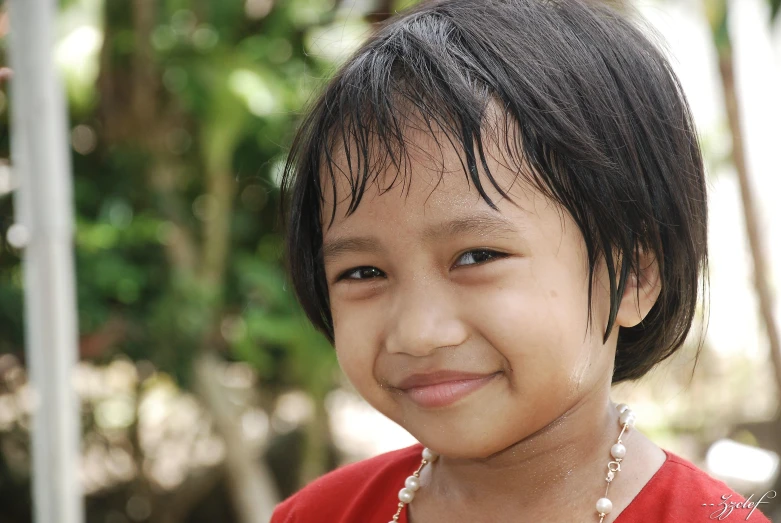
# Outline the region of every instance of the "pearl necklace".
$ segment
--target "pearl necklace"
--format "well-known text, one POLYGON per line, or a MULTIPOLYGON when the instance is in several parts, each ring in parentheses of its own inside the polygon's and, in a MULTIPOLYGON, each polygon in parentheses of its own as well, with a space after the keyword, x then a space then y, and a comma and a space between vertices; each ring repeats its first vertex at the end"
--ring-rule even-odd
MULTIPOLYGON (((622 443, 622 437, 626 431, 635 425, 636 416, 626 404, 620 404, 615 406, 619 413, 619 424, 622 428, 616 443, 611 447, 610 452, 613 459, 607 465, 606 486, 605 495, 596 502, 596 511, 599 518, 599 523, 603 523, 604 517, 612 511, 612 502, 607 496, 610 485, 614 479, 617 472, 621 471, 621 465, 626 453, 626 448, 622 443)), ((400 490, 398 495, 399 501, 396 512, 389 523, 397 523, 401 512, 406 504, 411 503, 415 496, 416 491, 420 488, 420 472, 426 464, 435 462, 440 455, 428 448, 424 448, 422 452, 422 460, 416 471, 405 480, 405 487, 400 490)))

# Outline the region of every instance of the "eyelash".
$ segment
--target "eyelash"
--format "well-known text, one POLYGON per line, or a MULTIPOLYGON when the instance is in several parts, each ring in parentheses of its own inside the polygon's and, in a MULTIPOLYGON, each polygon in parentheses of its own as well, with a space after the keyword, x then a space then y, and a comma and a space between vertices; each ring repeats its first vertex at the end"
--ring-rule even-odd
MULTIPOLYGON (((506 257, 507 254, 487 249, 477 249, 464 252, 459 258, 459 260, 468 254, 481 253, 485 253, 490 254, 491 257, 487 260, 474 263, 466 264, 466 266, 474 266, 483 265, 492 261, 506 257)), ((337 277, 336 281, 340 281, 344 280, 356 282, 370 280, 375 278, 348 278, 349 275, 358 271, 368 269, 373 269, 380 270, 370 266, 361 266, 346 270, 337 277)))

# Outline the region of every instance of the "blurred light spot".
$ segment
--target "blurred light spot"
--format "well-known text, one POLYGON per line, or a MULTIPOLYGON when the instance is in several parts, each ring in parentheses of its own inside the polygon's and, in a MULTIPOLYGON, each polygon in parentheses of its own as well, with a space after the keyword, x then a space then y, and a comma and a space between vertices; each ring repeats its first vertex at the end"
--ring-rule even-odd
MULTIPOLYGON (((293 0, 289 2, 289 11, 291 19, 297 26, 301 27, 319 24, 323 15, 327 12, 332 11, 335 6, 335 0, 323 0, 319 2, 312 2, 309 0, 293 0)), ((348 16, 355 15, 359 17, 361 13, 367 10, 367 2, 354 0, 347 5, 348 16)))
POLYGON ((101 428, 108 429, 120 429, 129 427, 135 419, 135 399, 128 395, 119 395, 103 401, 102 401, 95 406, 94 416, 96 422, 101 428))
POLYGON ((225 444, 221 439, 214 437, 210 437, 197 441, 193 450, 193 459, 203 466, 213 466, 222 462, 225 456, 225 444))
POLYGON ((175 385, 159 375, 154 383, 148 385, 145 393, 142 398, 139 405, 139 417, 142 424, 150 428, 157 428, 162 425, 168 415, 169 407, 177 393, 175 385))
POLYGON ((257 212, 263 209, 268 201, 268 194, 263 186, 255 183, 244 188, 240 197, 242 203, 249 211, 257 212))
POLYGON ((202 414, 200 406, 192 396, 179 394, 169 406, 166 422, 171 429, 175 429, 178 433, 185 434, 197 423, 202 414))
POLYGON ((257 116, 265 116, 277 109, 277 102, 276 98, 262 77, 256 72, 246 69, 237 69, 231 73, 228 79, 228 83, 231 90, 245 101, 250 112, 257 116))
POLYGON ((130 359, 123 355, 113 360, 104 370, 105 381, 109 389, 114 392, 121 393, 127 393, 134 392, 138 381, 138 376, 136 367, 130 359))
POLYGON ((25 371, 20 365, 16 367, 12 368, 5 373, 5 380, 7 388, 12 391, 16 391, 20 388, 26 383, 27 379, 25 371))
POLYGON ((128 499, 126 506, 126 512, 129 518, 134 521, 143 521, 149 518, 152 508, 149 500, 144 497, 134 495, 128 499))
POLYGON ((171 18, 171 24, 175 33, 182 35, 186 35, 192 32, 196 26, 197 20, 196 16, 191 10, 185 9, 180 9, 173 14, 171 18))
POLYGON ((312 418, 314 411, 314 406, 313 401, 307 394, 302 391, 291 391, 283 394, 278 398, 276 408, 272 417, 272 426, 279 432, 288 432, 308 421, 312 418))
POLYGON ((86 59, 94 53, 98 52, 102 44, 103 37, 101 32, 95 27, 87 25, 82 25, 71 32, 61 40, 56 50, 56 56, 57 62, 69 69, 77 69, 83 66, 86 59))
POLYGON ((82 478, 84 483, 84 488, 87 493, 92 493, 100 490, 108 486, 109 481, 107 472, 104 465, 106 456, 106 451, 102 446, 93 444, 88 447, 83 455, 81 465, 82 478))
POLYGON ((106 462, 106 468, 113 480, 120 482, 130 481, 135 475, 135 465, 132 457, 125 449, 118 447, 109 448, 108 455, 106 462))
POLYGON ((219 42, 219 36, 216 30, 212 26, 205 24, 197 28, 192 35, 193 44, 199 49, 206 50, 213 48, 219 42))
POLYGON ((73 149, 80 154, 85 155, 95 150, 97 142, 97 136, 94 130, 89 125, 81 124, 73 128, 71 135, 71 141, 73 149))
POLYGON ((11 427, 16 420, 18 414, 15 403, 11 394, 6 394, 1 396, 0 397, 0 431, 6 431, 11 427))
POLYGON ((216 201, 214 197, 208 194, 204 194, 197 197, 194 201, 192 207, 194 215, 199 219, 203 221, 208 221, 214 218, 216 210, 216 201))
POLYGON ((305 36, 305 47, 310 54, 327 61, 338 64, 345 60, 363 42, 372 30, 369 25, 359 20, 339 20, 326 26, 321 26, 310 29, 305 36))
POLYGON ((779 456, 774 452, 742 444, 729 439, 722 439, 715 442, 708 450, 706 456, 706 463, 709 470, 718 476, 759 483, 770 482, 778 472, 779 462, 779 456))
POLYGON ((8 193, 14 190, 15 188, 14 180, 12 174, 12 170, 8 164, 4 162, 0 162, 0 196, 8 193))
POLYGON ((259 19, 264 17, 269 14, 273 5, 273 0, 246 0, 245 7, 245 13, 249 19, 259 19))
POLYGON ((339 388, 326 395, 325 406, 329 414, 329 423, 334 435, 334 442, 346 455, 356 458, 375 455, 416 443, 416 439, 402 427, 377 411, 355 392, 339 388))
POLYGON ((158 242, 164 245, 168 244, 171 240, 171 237, 174 233, 174 226, 172 222, 167 221, 161 223, 157 226, 156 235, 158 242))
POLYGON ((154 29, 151 36, 151 40, 154 47, 159 51, 164 51, 172 49, 176 42, 176 35, 170 26, 166 25, 160 25, 154 29))
POLYGON ((117 199, 110 202, 107 212, 108 221, 115 227, 121 229, 125 228, 131 224, 133 217, 133 208, 124 200, 117 199))
POLYGON ((246 323, 242 317, 232 317, 230 316, 223 319, 221 323, 221 334, 225 340, 234 343, 244 338, 247 332, 246 323))
POLYGON ((79 396, 88 401, 93 401, 97 398, 102 398, 104 395, 104 390, 102 376, 92 364, 88 362, 81 361, 76 364, 73 374, 73 386, 79 396))
POLYGON ((219 380, 222 386, 235 389, 246 389, 252 387, 257 379, 254 371, 248 364, 241 362, 235 362, 224 366, 219 376, 219 380))
POLYGON ((168 490, 173 490, 177 487, 184 481, 188 464, 190 459, 189 449, 179 442, 168 440, 158 453, 150 468, 150 476, 161 488, 168 490))
POLYGON ((10 226, 7 232, 6 238, 9 244, 16 249, 23 249, 28 243, 30 239, 29 232, 26 226, 17 223, 10 226))
POLYGON ((180 93, 187 85, 188 81, 188 77, 187 73, 182 67, 167 67, 163 75, 163 84, 171 93, 180 93))
POLYGON ((269 419, 267 413, 260 409, 250 409, 242 415, 241 422, 242 431, 244 438, 251 441, 263 440, 268 433, 269 427, 269 419))
POLYGON ((281 64, 289 60, 292 56, 293 49, 291 44, 286 38, 278 38, 273 40, 267 53, 267 57, 272 63, 281 64))
POLYGON ((166 134, 166 145, 173 154, 182 154, 189 150, 192 143, 191 135, 184 129, 180 127, 176 127, 166 134))

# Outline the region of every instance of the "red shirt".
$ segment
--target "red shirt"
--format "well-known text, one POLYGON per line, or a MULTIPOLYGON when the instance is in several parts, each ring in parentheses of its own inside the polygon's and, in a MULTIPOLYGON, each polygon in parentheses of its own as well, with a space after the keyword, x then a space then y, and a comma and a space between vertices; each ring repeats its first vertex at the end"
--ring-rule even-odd
MULTIPOLYGON (((399 491, 404 485, 404 480, 419 466, 423 444, 417 443, 411 446, 340 467, 315 480, 291 496, 276 507, 270 523, 388 523, 397 509, 399 491)), ((665 450, 667 460, 618 517, 615 523, 691 523, 717 521, 748 521, 754 523, 772 523, 757 509, 734 507, 728 515, 730 505, 746 499, 730 489, 726 484, 711 477, 690 462, 665 450), (725 495, 732 495, 726 501, 721 498, 725 495)), ((399 523, 408 523, 406 506, 400 514, 399 523)), ((750 502, 756 503, 763 494, 750 496, 750 502)))

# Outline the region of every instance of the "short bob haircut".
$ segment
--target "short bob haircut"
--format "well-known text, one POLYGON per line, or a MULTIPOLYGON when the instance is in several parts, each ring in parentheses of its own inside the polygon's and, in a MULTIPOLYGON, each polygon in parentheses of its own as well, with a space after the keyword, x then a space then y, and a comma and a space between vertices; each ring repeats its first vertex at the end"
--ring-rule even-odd
MULTIPOLYGON (((382 168, 370 159, 382 156, 399 168, 408 151, 404 133, 414 112, 444 129, 448 140, 463 152, 464 173, 490 207, 497 209, 483 189, 478 167, 498 192, 509 199, 488 170, 483 144, 488 103, 496 101, 516 130, 502 138, 521 175, 574 219, 586 243, 589 276, 588 309, 591 318, 592 289, 596 264, 604 261, 609 275, 611 306, 604 339, 611 333, 627 278, 638 271, 639 249, 653 253, 660 266, 661 294, 642 323, 619 331, 612 383, 639 378, 682 346, 693 324, 702 274, 707 274, 707 211, 705 174, 697 136, 685 95, 668 61, 649 39, 619 11, 596 0, 428 0, 387 20, 346 62, 311 105, 293 141, 281 181, 281 217, 286 236, 286 264, 297 297, 312 324, 334 344, 334 334, 322 254, 325 190, 336 192, 335 166, 337 146, 345 153, 349 173, 339 169, 352 188, 348 216, 358 207, 368 182, 376 180, 382 168)), ((335 197, 329 225, 333 223, 337 203, 335 197)))

